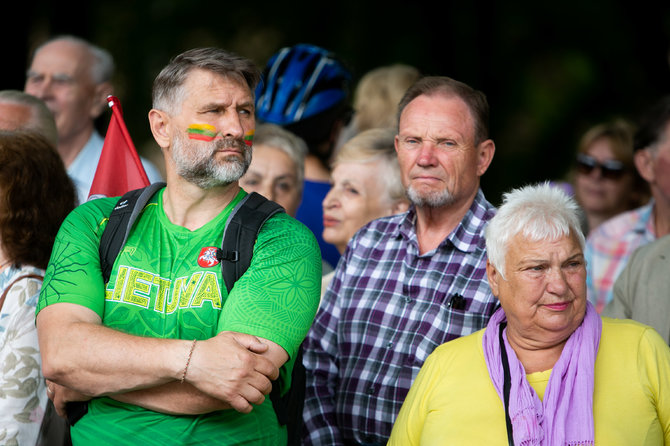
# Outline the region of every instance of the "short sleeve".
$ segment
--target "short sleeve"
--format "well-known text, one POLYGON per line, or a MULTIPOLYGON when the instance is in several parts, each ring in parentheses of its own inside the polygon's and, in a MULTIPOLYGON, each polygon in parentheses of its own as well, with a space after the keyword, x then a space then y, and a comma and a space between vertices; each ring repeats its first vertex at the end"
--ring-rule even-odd
POLYGON ((275 342, 283 347, 288 353, 290 357, 294 357, 312 322, 319 304, 321 281, 321 255, 316 239, 307 227, 288 215, 282 213, 274 216, 264 224, 256 242, 251 263, 247 271, 235 284, 223 307, 219 322, 218 331, 236 331, 255 335, 275 342))
POLYGON ((56 303, 64 302, 82 305, 94 311, 102 318, 104 310, 104 292, 105 288, 100 268, 99 249, 100 237, 108 216, 117 199, 102 198, 82 204, 69 214, 63 223, 57 235, 47 269, 36 312, 37 313, 47 306, 56 303))

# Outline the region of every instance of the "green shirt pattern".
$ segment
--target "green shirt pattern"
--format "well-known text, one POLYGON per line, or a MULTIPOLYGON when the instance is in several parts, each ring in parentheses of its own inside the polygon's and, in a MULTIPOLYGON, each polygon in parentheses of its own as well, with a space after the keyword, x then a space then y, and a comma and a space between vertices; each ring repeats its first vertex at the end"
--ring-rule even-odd
MULTIPOLYGON (((226 221, 235 205, 247 194, 242 190, 219 215, 199 229, 192 231, 170 222, 162 207, 163 189, 157 193, 145 208, 115 263, 107 287, 103 285, 98 250, 100 238, 117 198, 94 200, 76 208, 64 222, 58 235, 47 270, 37 310, 58 302, 76 303, 87 307, 98 314, 106 326, 137 336, 184 339, 208 339, 223 331, 238 331, 268 339, 282 346, 292 359, 313 320, 319 302, 321 267, 320 253, 314 236, 305 226, 284 213, 276 214, 265 223, 257 239, 250 267, 236 283, 228 296, 222 277, 220 263, 210 267, 199 266, 198 259, 204 247, 220 247, 226 221)), ((285 442, 285 429, 279 427, 269 399, 247 415, 228 410, 197 416, 170 416, 100 397, 89 403, 89 412, 72 429, 73 442, 84 444, 118 444, 124 437, 134 444, 279 444, 285 442)), ((279 374, 286 384, 293 363, 290 359, 279 374)))

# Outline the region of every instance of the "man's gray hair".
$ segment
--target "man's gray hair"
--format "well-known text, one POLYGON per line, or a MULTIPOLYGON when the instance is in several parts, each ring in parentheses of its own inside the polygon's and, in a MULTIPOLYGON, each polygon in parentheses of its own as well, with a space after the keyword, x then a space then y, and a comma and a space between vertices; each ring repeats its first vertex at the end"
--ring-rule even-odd
POLYGON ((21 105, 28 107, 31 111, 31 115, 30 119, 22 129, 37 132, 43 136, 55 147, 57 147, 58 141, 58 134, 54 116, 43 101, 36 97, 19 90, 0 90, 0 103, 9 103, 21 105))
POLYGON ((256 86, 260 79, 260 72, 253 62, 230 52, 217 48, 208 47, 191 49, 173 58, 167 66, 163 68, 154 81, 152 94, 153 108, 172 114, 177 113, 183 102, 183 85, 191 71, 195 69, 203 69, 245 83, 249 88, 253 97, 256 86))
POLYGON ((36 48, 33 54, 33 58, 42 48, 48 44, 58 41, 68 42, 82 46, 87 49, 92 58, 93 62, 90 67, 90 73, 92 81, 96 84, 100 84, 106 82, 111 82, 114 75, 115 69, 114 60, 110 52, 83 39, 72 35, 59 35, 48 40, 36 48))
POLYGON ((539 184, 526 186, 504 194, 503 203, 485 229, 486 247, 489 261, 505 279, 505 259, 510 241, 517 235, 521 235, 531 241, 550 240, 556 240, 563 237, 572 236, 576 237, 583 250, 585 245, 585 238, 580 226, 580 215, 581 209, 574 199, 557 187, 547 182, 539 184))

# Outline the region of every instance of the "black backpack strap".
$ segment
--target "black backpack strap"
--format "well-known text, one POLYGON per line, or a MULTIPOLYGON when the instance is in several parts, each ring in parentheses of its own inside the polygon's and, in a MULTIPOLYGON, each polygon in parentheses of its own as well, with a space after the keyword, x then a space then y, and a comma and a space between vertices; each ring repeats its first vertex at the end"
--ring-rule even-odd
MULTIPOLYGON (((156 192, 167 184, 163 182, 156 182, 146 187, 130 191, 125 194, 118 200, 109 217, 108 222, 101 237, 99 248, 101 270, 104 282, 108 283, 112 268, 116 258, 127 240, 130 230, 147 203, 156 192)), ((74 401, 66 403, 67 421, 71 427, 88 412, 88 402, 74 401)))
POLYGON ((217 254, 222 266, 222 275, 229 294, 234 284, 249 267, 253 253, 253 248, 258 234, 262 226, 270 217, 279 212, 284 212, 283 208, 275 202, 268 200, 259 194, 252 192, 242 199, 232 211, 225 226, 221 250, 217 254))
MULTIPOLYGON (((253 248, 259 232, 264 223, 273 215, 284 210, 280 205, 254 192, 247 195, 232 211, 225 226, 222 247, 217 255, 222 265, 222 274, 229 294, 234 284, 248 268, 253 254, 253 248)), ((294 429, 294 424, 290 422, 288 399, 288 395, 282 398, 278 379, 272 382, 272 390, 269 396, 280 425, 288 425, 294 429)), ((304 372, 299 366, 302 361, 302 351, 299 349, 292 377, 297 373, 304 372)), ((291 432, 290 438, 295 435, 291 432)))
POLYGON ((165 186, 165 182, 157 182, 146 187, 130 191, 125 194, 119 199, 110 216, 106 227, 101 237, 99 249, 102 275, 105 283, 108 282, 114 262, 127 240, 130 231, 135 221, 155 192, 165 186))

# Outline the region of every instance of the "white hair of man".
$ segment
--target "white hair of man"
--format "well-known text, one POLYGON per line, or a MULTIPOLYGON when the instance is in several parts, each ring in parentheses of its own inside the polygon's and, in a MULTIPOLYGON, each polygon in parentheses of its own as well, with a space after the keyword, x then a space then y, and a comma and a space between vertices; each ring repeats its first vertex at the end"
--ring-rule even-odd
POLYGON ((525 186, 504 194, 502 206, 498 210, 496 214, 489 222, 485 230, 486 246, 488 258, 490 262, 505 280, 505 259, 510 242, 515 236, 520 235, 532 242, 543 240, 556 240, 563 237, 575 236, 583 250, 585 245, 585 238, 581 230, 580 219, 581 210, 576 201, 560 189, 546 182, 539 184, 525 186))
POLYGON ((44 47, 50 43, 63 41, 79 45, 87 49, 93 60, 93 62, 90 67, 90 71, 91 79, 95 84, 99 84, 111 81, 115 71, 115 67, 114 60, 110 52, 83 39, 72 35, 59 35, 48 40, 37 47, 33 53, 33 57, 44 47))

